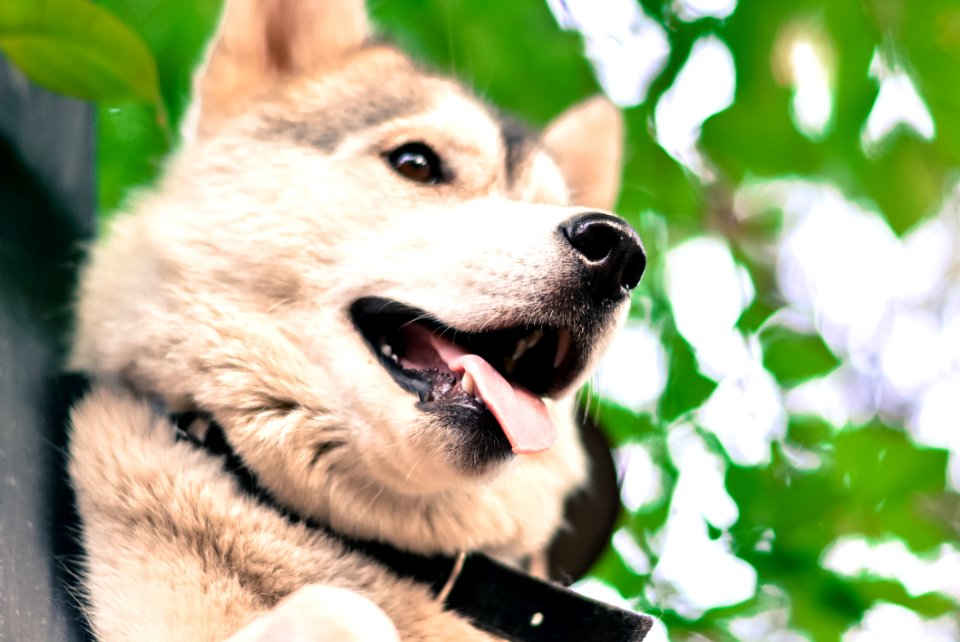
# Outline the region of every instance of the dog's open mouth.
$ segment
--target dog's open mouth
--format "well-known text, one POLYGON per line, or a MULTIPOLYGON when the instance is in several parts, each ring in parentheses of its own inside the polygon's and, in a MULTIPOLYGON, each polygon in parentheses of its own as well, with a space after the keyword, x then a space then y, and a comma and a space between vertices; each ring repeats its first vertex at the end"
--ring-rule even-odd
POLYGON ((437 322, 421 311, 385 299, 365 298, 356 302, 351 309, 354 322, 381 364, 401 387, 417 395, 422 403, 467 405, 479 412, 490 409, 516 453, 531 453, 546 450, 554 442, 556 430, 542 399, 560 390, 572 380, 582 359, 571 333, 567 329, 523 325, 483 332, 464 332, 437 322))

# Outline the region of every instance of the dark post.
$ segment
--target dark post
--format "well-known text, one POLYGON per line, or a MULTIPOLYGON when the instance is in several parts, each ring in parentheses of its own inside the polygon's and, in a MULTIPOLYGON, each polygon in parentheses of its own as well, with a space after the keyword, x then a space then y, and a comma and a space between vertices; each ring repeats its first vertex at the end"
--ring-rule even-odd
POLYGON ((90 237, 94 228, 94 140, 93 111, 89 105, 58 96, 34 86, 0 57, 0 641, 71 641, 85 639, 82 621, 66 590, 79 555, 73 541, 76 527, 64 471, 62 407, 54 379, 61 364, 70 316, 70 301, 81 241, 90 237))

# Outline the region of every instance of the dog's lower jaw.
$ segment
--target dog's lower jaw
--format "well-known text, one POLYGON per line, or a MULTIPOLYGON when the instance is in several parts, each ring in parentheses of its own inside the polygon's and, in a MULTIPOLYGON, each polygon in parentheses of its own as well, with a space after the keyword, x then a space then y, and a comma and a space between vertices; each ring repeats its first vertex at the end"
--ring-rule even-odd
POLYGON ((430 417, 441 431, 448 431, 456 437, 447 449, 447 455, 456 470, 464 477, 474 479, 481 482, 499 473, 516 458, 511 449, 511 445, 493 414, 479 402, 468 406, 459 404, 418 404, 418 408, 430 417))
POLYGON ((557 499, 567 494, 556 488, 526 488, 515 470, 504 471, 493 483, 514 484, 516 495, 523 495, 523 499, 505 498, 500 494, 464 491, 455 491, 429 497, 402 496, 389 489, 374 487, 359 480, 339 484, 336 489, 342 498, 350 500, 354 508, 338 503, 329 507, 325 520, 335 530, 357 538, 383 541, 402 549, 426 555, 438 554, 453 555, 465 551, 480 551, 509 560, 519 559, 544 549, 562 522, 563 503, 557 499), (368 520, 356 513, 355 505, 366 506, 378 513, 376 520, 368 520), (516 512, 514 504, 524 504, 525 512, 516 512))
MULTIPOLYGON (((345 447, 313 467, 295 471, 290 466, 270 465, 269 460, 257 461, 239 449, 255 473, 261 472, 264 485, 280 504, 354 538, 383 541, 414 552, 454 554, 464 550, 478 550, 514 558, 529 555, 545 547, 561 524, 565 498, 587 480, 587 463, 572 416, 573 398, 549 406, 561 432, 550 450, 534 455, 518 455, 490 467, 486 474, 463 474, 450 465, 442 484, 431 478, 434 488, 428 491, 414 476, 422 474, 430 477, 430 468, 419 467, 412 470, 396 468, 388 450, 375 455, 345 447)), ((443 426, 438 432, 449 434, 450 428, 443 426)), ((450 457, 441 453, 429 452, 431 456, 450 457)), ((431 446, 428 438, 421 446, 425 449, 431 446)))

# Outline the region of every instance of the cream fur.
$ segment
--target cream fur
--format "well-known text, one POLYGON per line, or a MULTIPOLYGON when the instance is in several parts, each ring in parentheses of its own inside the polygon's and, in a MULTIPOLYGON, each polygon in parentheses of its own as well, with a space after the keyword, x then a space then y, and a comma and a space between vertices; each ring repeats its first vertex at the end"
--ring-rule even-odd
MULTIPOLYGON (((566 323, 563 309, 543 303, 574 274, 557 250, 556 226, 582 209, 569 204, 568 184, 612 203, 610 172, 587 186, 565 174, 573 164, 619 157, 618 144, 607 130, 619 121, 596 117, 597 107, 571 112, 551 134, 548 149, 529 149, 512 182, 504 175, 501 129, 489 110, 452 82, 419 71, 393 48, 362 45, 368 29, 360 3, 328 0, 233 0, 198 84, 197 135, 173 158, 157 188, 136 198, 92 253, 79 290, 72 367, 89 373, 98 385, 72 414, 71 473, 84 523, 83 541, 87 554, 86 590, 94 632, 105 640, 260 640, 317 619, 303 640, 384 640, 391 623, 404 641, 491 639, 433 601, 423 588, 395 578, 315 532, 293 525, 243 494, 217 460, 174 438, 174 429, 152 403, 158 400, 169 410, 200 409, 212 413, 259 480, 283 504, 345 533, 427 553, 481 550, 511 561, 543 550, 562 523, 563 499, 587 480, 586 462, 572 418, 574 384, 547 405, 560 430, 556 444, 544 453, 520 457, 477 476, 456 466, 452 430, 425 417, 375 360, 346 313, 350 303, 364 296, 385 296, 429 311, 447 324, 470 332, 508 323, 566 323), (409 140, 428 141, 458 177, 453 184, 424 188, 392 173, 381 152, 409 140), (373 90, 396 114, 359 125, 344 116, 373 90), (582 148, 582 140, 608 140, 616 149, 582 148), (313 144, 351 129, 328 150, 313 144), (597 134, 585 137, 573 126, 579 121, 597 134)), ((599 333, 591 355, 595 360, 626 313, 624 305, 599 333)))

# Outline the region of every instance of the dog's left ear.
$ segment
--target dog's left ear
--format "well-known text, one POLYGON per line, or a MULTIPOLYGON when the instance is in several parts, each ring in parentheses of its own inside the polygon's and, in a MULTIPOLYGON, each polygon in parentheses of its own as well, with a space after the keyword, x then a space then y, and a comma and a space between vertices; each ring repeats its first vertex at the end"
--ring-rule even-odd
POLYGON ((241 112, 256 97, 267 94, 281 82, 290 77, 317 74, 341 61, 349 52, 362 46, 370 30, 363 0, 227 0, 217 34, 208 50, 205 63, 195 78, 194 128, 201 135, 213 130, 226 119, 241 112))
POLYGON ((597 96, 573 106, 553 121, 543 133, 542 141, 546 149, 558 164, 565 177, 569 189, 572 204, 607 210, 615 204, 619 189, 623 143, 623 120, 619 109, 603 96, 597 96))

